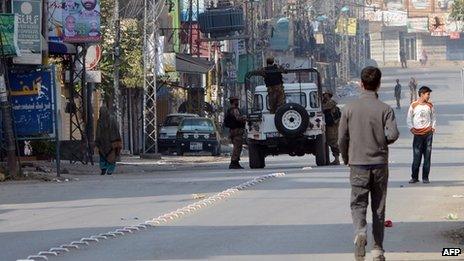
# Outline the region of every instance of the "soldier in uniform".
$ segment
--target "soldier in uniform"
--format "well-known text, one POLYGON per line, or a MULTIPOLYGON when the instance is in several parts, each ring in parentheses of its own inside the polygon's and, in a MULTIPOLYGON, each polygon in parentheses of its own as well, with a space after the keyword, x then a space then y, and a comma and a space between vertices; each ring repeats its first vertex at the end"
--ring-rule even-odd
POLYGON ((285 94, 283 84, 283 79, 282 75, 283 69, 277 65, 276 65, 273 57, 267 58, 267 66, 263 70, 263 74, 264 80, 267 88, 269 99, 269 106, 271 114, 275 114, 276 110, 281 106, 285 104, 285 94))
POLYGON ((338 132, 340 116, 339 110, 336 102, 332 99, 333 95, 330 91, 326 91, 323 95, 323 99, 322 106, 326 121, 326 132, 327 142, 332 151, 332 153, 335 158, 331 165, 340 165, 340 159, 339 161, 340 151, 338 141, 338 132))
POLYGON ((233 145, 233 149, 231 157, 231 162, 228 169, 244 169, 239 163, 242 150, 243 142, 243 137, 245 126, 246 117, 242 116, 239 109, 239 98, 235 97, 229 98, 231 104, 231 108, 227 111, 226 120, 225 118, 226 123, 226 127, 229 127, 230 131, 229 130, 230 137, 229 135, 231 141, 233 145))

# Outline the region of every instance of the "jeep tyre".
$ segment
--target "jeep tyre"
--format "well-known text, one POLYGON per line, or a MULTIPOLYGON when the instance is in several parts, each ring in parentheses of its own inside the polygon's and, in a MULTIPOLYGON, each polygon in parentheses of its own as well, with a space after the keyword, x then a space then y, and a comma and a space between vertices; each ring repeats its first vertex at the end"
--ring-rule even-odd
POLYGON ((288 103, 278 108, 275 114, 275 120, 274 118, 276 128, 283 136, 288 137, 297 137, 303 135, 307 129, 309 124, 309 117, 308 113, 304 107, 298 104, 294 103, 288 103))
POLYGON ((265 154, 263 149, 260 145, 251 143, 248 147, 249 151, 248 153, 249 155, 249 165, 251 169, 261 169, 265 167, 265 154))
POLYGON ((330 164, 329 151, 328 144, 327 146, 325 134, 322 134, 317 136, 316 141, 316 154, 315 152, 316 164, 318 166, 325 166, 330 164))

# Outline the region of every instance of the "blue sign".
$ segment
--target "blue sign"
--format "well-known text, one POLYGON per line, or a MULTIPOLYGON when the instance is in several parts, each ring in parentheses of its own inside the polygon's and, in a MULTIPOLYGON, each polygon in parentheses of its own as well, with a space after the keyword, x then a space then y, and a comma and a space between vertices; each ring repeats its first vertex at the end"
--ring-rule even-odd
POLYGON ((17 136, 21 138, 42 136, 46 136, 51 138, 55 137, 55 114, 56 92, 54 68, 46 69, 38 71, 28 72, 9 72, 10 94, 10 98, 13 110, 13 115, 15 126, 17 136))

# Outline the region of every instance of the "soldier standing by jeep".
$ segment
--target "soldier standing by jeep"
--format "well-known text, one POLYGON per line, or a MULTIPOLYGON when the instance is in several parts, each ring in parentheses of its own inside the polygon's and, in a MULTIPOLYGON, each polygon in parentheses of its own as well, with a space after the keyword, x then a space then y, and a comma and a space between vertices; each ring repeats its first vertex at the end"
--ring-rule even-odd
POLYGON ((326 91, 323 95, 322 105, 322 109, 325 117, 326 127, 326 131, 327 143, 331 149, 334 157, 334 161, 329 164, 334 165, 340 165, 340 159, 339 161, 340 151, 338 141, 338 132, 339 124, 341 113, 338 107, 336 102, 332 99, 333 95, 330 91, 326 91))
POLYGON ((224 122, 224 126, 230 129, 229 134, 230 139, 233 145, 233 149, 231 157, 231 162, 228 169, 244 169, 239 163, 243 145, 243 137, 245 125, 246 118, 240 114, 239 105, 239 98, 235 97, 230 97, 229 100, 231 104, 231 108, 227 112, 225 116, 224 122))
POLYGON ((267 66, 264 68, 262 76, 264 77, 265 84, 267 88, 269 98, 269 102, 270 114, 274 114, 280 106, 284 105, 285 101, 285 96, 283 84, 283 78, 282 73, 283 69, 277 65, 276 65, 273 57, 271 57, 266 60, 267 66))

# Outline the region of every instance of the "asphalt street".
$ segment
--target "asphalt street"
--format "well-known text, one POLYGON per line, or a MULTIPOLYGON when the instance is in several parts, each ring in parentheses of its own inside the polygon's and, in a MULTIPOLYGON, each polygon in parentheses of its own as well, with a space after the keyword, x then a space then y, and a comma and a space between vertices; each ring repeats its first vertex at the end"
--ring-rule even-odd
MULTIPOLYGON (((198 201, 192 194, 201 194, 208 197, 261 175, 285 172, 285 176, 270 179, 238 192, 223 200, 177 219, 150 229, 95 243, 48 260, 303 260, 353 260, 353 231, 349 206, 350 191, 347 166, 315 167, 314 156, 295 158, 281 156, 268 158, 266 170, 229 171, 225 163, 151 172, 142 171, 110 176, 99 176, 98 170, 83 176, 77 182, 61 183, 17 182, 0 184, 0 260, 17 260, 86 237, 126 226, 135 225, 198 201)), ((379 95, 382 100, 394 106, 393 90, 395 78, 399 78, 403 86, 403 108, 395 111, 401 134, 400 140, 392 146, 390 153, 390 177, 386 218, 393 221, 393 227, 386 230, 385 245, 387 260, 449 260, 441 256, 443 247, 459 247, 445 236, 446 231, 464 227, 464 199, 452 195, 464 195, 464 139, 464 108, 458 68, 441 69, 418 68, 405 70, 385 69, 383 86, 379 95), (412 137, 405 126, 408 100, 407 83, 411 76, 416 76, 420 85, 426 84, 433 89, 432 98, 438 113, 438 128, 434 140, 432 163, 431 184, 409 185, 412 137), (444 218, 450 213, 457 214, 459 220, 451 221, 444 218)))

